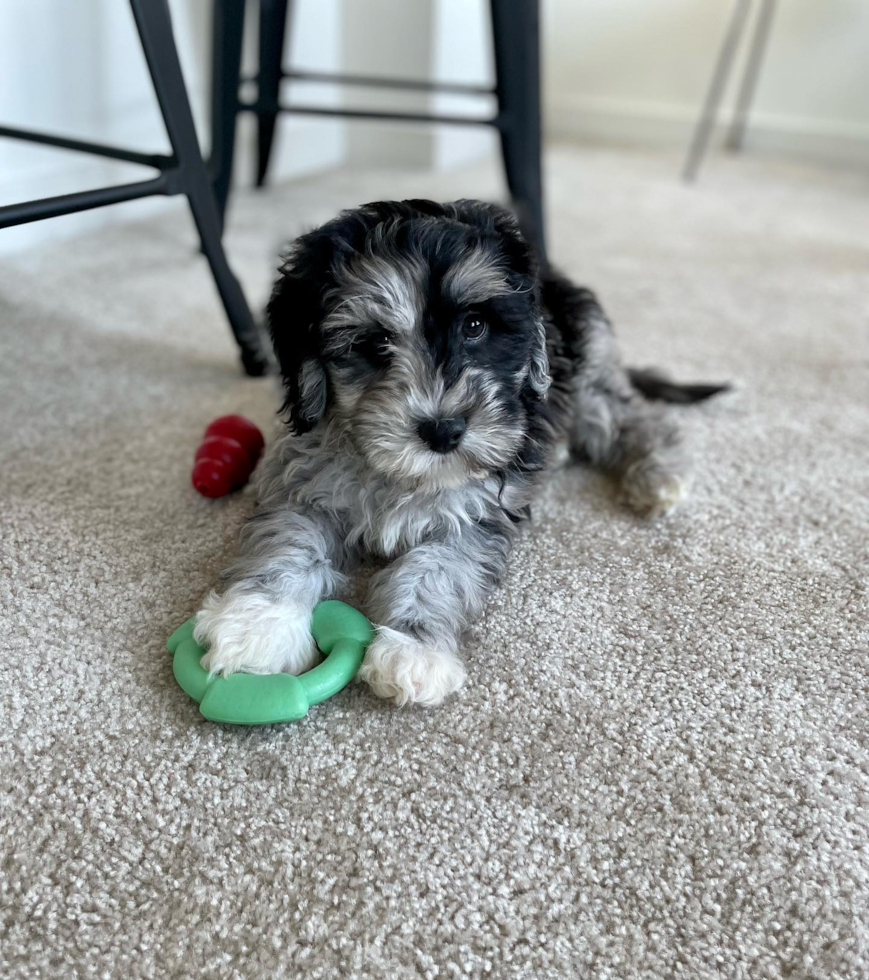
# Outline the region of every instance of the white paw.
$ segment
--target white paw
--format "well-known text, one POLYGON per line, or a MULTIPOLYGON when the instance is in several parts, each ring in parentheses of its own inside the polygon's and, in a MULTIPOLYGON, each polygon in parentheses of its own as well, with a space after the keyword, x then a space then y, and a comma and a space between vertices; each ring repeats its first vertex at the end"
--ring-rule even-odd
POLYGON ((196 618, 194 639, 208 649, 200 664, 211 672, 227 675, 237 672, 264 674, 285 672, 299 674, 313 667, 319 659, 319 653, 310 633, 311 611, 304 605, 291 602, 279 603, 261 593, 230 589, 222 597, 213 591, 207 596, 196 618))
POLYGON ((674 510, 688 495, 691 485, 691 478, 686 475, 670 473, 656 469, 636 467, 628 471, 622 483, 626 503, 637 513, 649 517, 664 516, 674 510))
POLYGON ((440 704, 446 696, 456 691, 463 685, 466 674, 462 661, 452 652, 436 649, 408 635, 386 627, 379 627, 375 638, 368 649, 358 676, 369 685, 377 696, 395 701, 398 705, 413 703, 431 706, 440 704))

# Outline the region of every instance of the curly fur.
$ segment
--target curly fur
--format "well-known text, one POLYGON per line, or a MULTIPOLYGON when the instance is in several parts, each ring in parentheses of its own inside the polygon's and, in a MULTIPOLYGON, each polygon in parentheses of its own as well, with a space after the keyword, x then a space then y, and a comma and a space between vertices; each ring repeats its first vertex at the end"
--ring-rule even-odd
POLYGON ((378 202, 346 213, 295 242, 287 256, 268 308, 270 327, 286 390, 287 433, 271 447, 260 474, 260 510, 244 531, 240 558, 226 571, 223 594, 211 594, 197 620, 197 636, 211 645, 206 663, 214 672, 304 670, 314 656, 305 625, 316 602, 336 593, 359 557, 373 554, 389 561, 371 580, 366 610, 379 628, 360 675, 379 696, 432 706, 460 687, 466 674, 458 653, 462 631, 480 612, 508 562, 516 524, 527 517, 534 494, 559 445, 615 475, 630 506, 646 514, 664 514, 680 500, 691 482, 688 462, 673 421, 647 398, 690 402, 717 392, 716 386, 681 387, 644 372, 632 377, 621 365, 612 330, 593 294, 538 264, 511 214, 480 202, 378 202))

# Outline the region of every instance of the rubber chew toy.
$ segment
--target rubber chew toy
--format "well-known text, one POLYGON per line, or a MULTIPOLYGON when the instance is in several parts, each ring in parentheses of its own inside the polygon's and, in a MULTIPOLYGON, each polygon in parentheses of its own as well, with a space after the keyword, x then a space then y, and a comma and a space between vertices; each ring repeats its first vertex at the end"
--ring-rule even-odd
POLYGON ((229 415, 218 418, 207 427, 202 441, 196 452, 192 474, 192 482, 197 491, 208 498, 220 497, 244 485, 248 480, 263 450, 264 442, 262 434, 256 425, 241 415, 229 415))
POLYGON ((331 600, 318 603, 313 612, 311 630, 318 647, 325 657, 322 663, 301 675, 280 674, 260 675, 240 673, 225 677, 210 674, 199 662, 205 651, 193 638, 194 619, 190 619, 175 631, 166 643, 173 656, 173 672, 181 688, 198 703, 201 714, 210 721, 242 725, 270 724, 302 719, 310 707, 334 695, 350 682, 360 667, 365 651, 373 636, 373 627, 363 614, 341 602, 331 600))

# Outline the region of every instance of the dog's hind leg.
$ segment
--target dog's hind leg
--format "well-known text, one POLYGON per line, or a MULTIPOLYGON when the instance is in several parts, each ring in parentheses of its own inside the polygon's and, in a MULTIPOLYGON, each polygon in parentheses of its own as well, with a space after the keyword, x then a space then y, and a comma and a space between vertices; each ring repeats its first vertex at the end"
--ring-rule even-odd
POLYGON ((590 358, 576 379, 574 420, 569 435, 572 453, 607 472, 618 480, 625 502, 636 512, 650 516, 667 514, 687 495, 691 484, 691 460, 685 449, 679 428, 663 407, 648 403, 631 385, 627 375, 615 359, 614 344, 610 333, 609 340, 597 337, 590 346, 613 347, 613 352, 602 359, 599 350, 596 362, 590 358))
POLYGON ((554 274, 544 280, 543 300, 561 335, 563 357, 573 365, 571 418, 567 430, 572 453, 609 473, 618 480, 626 503, 639 513, 651 516, 668 513, 686 496, 691 484, 691 461, 683 443, 678 425, 663 405, 651 402, 689 403, 702 400, 724 389, 714 385, 676 385, 651 372, 630 372, 622 366, 612 327, 593 294, 554 274))
POLYGON ((571 435, 571 449, 577 457, 585 459, 613 476, 619 483, 624 500, 635 512, 648 516, 664 515, 674 509, 686 497, 692 482, 692 461, 684 446, 679 428, 661 409, 648 405, 637 395, 619 396, 608 390, 583 391, 578 398, 578 412, 571 435))

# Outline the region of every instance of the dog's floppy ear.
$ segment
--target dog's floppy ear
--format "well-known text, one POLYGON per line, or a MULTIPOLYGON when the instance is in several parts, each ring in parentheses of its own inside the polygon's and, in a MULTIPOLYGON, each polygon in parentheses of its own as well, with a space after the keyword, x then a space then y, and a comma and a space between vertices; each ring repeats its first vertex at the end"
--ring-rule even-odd
POLYGON ((336 286, 336 271, 361 249, 368 232, 379 223, 403 211, 401 204, 378 202, 342 212, 336 218, 297 239, 286 254, 267 309, 268 325, 286 390, 283 408, 294 431, 298 434, 310 431, 327 411, 330 399, 329 380, 322 361, 321 323, 325 315, 324 296, 336 286))
POLYGON ((532 281, 535 306, 537 313, 534 337, 531 348, 527 384, 539 400, 545 400, 551 383, 545 321, 540 310, 539 266, 535 250, 522 234, 518 220, 511 212, 491 205, 493 225, 501 240, 502 247, 509 260, 511 268, 516 275, 532 281))
POLYGON ((332 251, 329 239, 314 232, 297 240, 286 255, 267 308, 268 324, 286 391, 283 409, 293 430, 299 435, 313 428, 326 411, 329 399, 328 379, 321 360, 320 325, 323 315, 322 294, 327 285, 332 251))
POLYGON ((536 335, 533 343, 528 378, 528 384, 538 399, 545 400, 551 383, 549 368, 549 359, 547 346, 546 327, 544 318, 539 316, 536 335))

